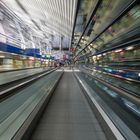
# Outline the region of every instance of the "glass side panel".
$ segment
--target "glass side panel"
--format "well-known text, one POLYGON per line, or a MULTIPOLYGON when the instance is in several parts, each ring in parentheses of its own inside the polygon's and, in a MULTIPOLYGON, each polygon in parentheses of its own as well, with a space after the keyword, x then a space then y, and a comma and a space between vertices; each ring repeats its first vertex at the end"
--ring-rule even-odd
MULTIPOLYGON (((123 11, 126 6, 132 2, 132 0, 115 0, 117 1, 111 0, 103 0, 98 9, 96 13, 93 18, 82 39, 85 39, 86 40, 86 44, 85 45, 89 44, 92 40, 108 26, 119 14, 123 11)), ((82 45, 82 40, 80 43, 81 47, 82 45)))
POLYGON ((111 26, 103 33, 96 40, 89 45, 92 46, 98 50, 105 49, 107 47, 111 47, 109 46, 115 44, 115 43, 120 41, 133 35, 137 34, 137 33, 140 29, 140 5, 137 5, 128 12, 120 19, 111 26), (131 31, 133 31, 136 30, 136 32, 131 33, 131 31))
POLYGON ((98 0, 82 0, 80 4, 80 8, 79 8, 77 17, 76 24, 74 31, 74 41, 76 45, 78 41, 87 23, 92 11, 95 7, 98 0))
POLYGON ((120 34, 124 34, 125 33, 129 30, 133 30, 133 29, 138 27, 140 22, 140 5, 138 5, 132 9, 124 16, 110 27, 99 37, 103 40, 104 40, 104 43, 106 43, 114 38, 118 37, 120 34))

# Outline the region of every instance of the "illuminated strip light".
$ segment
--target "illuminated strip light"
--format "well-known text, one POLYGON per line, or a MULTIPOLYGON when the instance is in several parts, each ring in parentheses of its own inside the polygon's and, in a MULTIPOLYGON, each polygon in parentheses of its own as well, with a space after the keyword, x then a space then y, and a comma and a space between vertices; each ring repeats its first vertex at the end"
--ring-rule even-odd
POLYGON ((0 54, 0 58, 4 58, 6 57, 2 55, 2 57, 0 54))
POLYGON ((140 83, 140 81, 134 79, 128 78, 118 75, 107 73, 106 74, 116 77, 123 79, 127 79, 126 80, 135 82, 140 83))
POLYGON ((35 58, 33 57, 29 57, 29 60, 35 60, 35 58))
POLYGON ((120 49, 113 51, 117 53, 119 52, 122 52, 123 50, 124 49, 120 49))

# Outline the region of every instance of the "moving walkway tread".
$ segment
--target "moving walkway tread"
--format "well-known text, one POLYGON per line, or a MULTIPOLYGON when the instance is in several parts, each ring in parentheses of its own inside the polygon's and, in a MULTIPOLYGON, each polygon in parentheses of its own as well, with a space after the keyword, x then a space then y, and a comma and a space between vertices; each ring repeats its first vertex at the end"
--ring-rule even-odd
POLYGON ((48 70, 36 73, 36 74, 31 75, 27 77, 21 78, 11 82, 1 85, 0 86, 0 101, 6 99, 4 98, 9 96, 16 91, 15 93, 18 91, 22 90, 22 87, 28 86, 32 83, 41 78, 45 75, 46 75, 56 70, 54 69, 48 69, 48 70))
POLYGON ((107 139, 101 127, 92 111, 79 86, 74 76, 71 72, 65 72, 55 91, 53 96, 36 128, 31 138, 33 140, 46 140, 44 139, 53 140, 83 140, 105 140, 107 139))

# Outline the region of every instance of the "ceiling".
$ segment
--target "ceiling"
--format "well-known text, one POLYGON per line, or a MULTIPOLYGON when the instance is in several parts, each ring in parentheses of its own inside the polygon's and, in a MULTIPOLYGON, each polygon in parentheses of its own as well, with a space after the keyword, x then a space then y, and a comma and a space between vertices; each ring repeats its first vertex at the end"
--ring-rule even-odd
POLYGON ((62 43, 62 46, 65 47, 70 47, 72 33, 74 22, 76 10, 77 2, 77 0, 0 0, 11 10, 19 17, 24 21, 33 29, 40 32, 40 31, 44 34, 48 35, 53 36, 53 44, 51 44, 55 47, 59 47, 61 43, 62 43), (63 38, 63 42, 62 42, 61 42, 61 38, 63 38))

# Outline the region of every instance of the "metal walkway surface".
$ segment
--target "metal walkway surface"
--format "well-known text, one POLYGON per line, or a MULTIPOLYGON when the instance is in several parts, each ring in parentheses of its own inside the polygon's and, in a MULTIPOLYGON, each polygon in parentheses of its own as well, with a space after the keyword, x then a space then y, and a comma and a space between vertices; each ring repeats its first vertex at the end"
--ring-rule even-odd
POLYGON ((31 140, 105 140, 107 139, 95 116, 90 107, 85 97, 80 88, 78 83, 75 78, 72 72, 64 72, 64 74, 57 87, 39 123, 32 136, 31 140))

